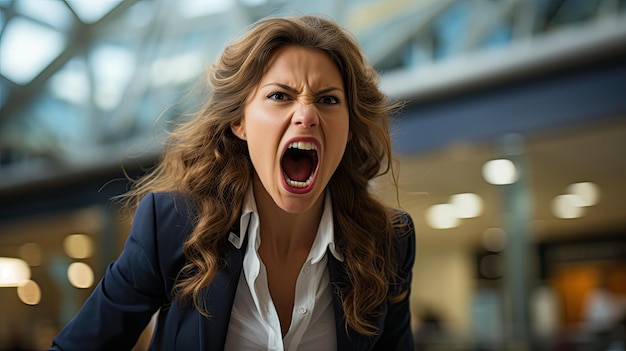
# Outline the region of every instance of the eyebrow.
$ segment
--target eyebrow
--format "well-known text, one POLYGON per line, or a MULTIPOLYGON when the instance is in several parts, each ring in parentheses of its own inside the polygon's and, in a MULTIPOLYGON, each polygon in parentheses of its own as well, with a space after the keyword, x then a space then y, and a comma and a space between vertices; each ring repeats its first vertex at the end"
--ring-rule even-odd
MULTIPOLYGON (((283 89, 292 93, 296 94, 298 93, 297 89, 294 88, 288 85, 274 82, 263 85, 263 87, 272 86, 277 86, 283 89)), ((323 89, 315 93, 315 95, 319 95, 327 93, 331 91, 335 91, 335 90, 339 91, 343 93, 343 89, 336 87, 329 87, 324 89, 323 89)))

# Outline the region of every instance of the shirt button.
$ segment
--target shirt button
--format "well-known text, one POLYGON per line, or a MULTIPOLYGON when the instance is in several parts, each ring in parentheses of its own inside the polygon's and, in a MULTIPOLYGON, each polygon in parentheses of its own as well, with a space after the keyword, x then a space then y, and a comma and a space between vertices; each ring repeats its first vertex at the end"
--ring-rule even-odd
POLYGON ((310 270, 311 269, 307 266, 305 267, 304 268, 304 273, 307 273, 308 274, 310 270))
POLYGON ((305 307, 301 307, 298 309, 298 313, 302 315, 306 314, 307 313, 307 309, 305 307))

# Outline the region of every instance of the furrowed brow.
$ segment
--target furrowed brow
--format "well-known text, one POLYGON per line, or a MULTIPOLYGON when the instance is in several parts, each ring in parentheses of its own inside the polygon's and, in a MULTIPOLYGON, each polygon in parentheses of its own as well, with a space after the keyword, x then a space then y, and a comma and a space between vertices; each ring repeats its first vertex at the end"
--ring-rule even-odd
MULTIPOLYGON (((272 86, 276 86, 294 94, 299 94, 298 90, 288 85, 280 83, 279 83, 274 82, 263 85, 263 87, 272 86)), ((321 90, 316 93, 315 95, 321 95, 334 91, 338 91, 343 93, 343 89, 342 89, 338 87, 329 87, 321 90)))
POLYGON ((291 93, 296 94, 298 93, 297 89, 294 88, 285 84, 277 83, 269 83, 264 85, 263 86, 263 87, 272 86, 276 86, 281 88, 291 93))
POLYGON ((317 92, 316 95, 321 95, 334 91, 338 91, 343 93, 343 90, 337 87, 330 87, 323 89, 317 92))

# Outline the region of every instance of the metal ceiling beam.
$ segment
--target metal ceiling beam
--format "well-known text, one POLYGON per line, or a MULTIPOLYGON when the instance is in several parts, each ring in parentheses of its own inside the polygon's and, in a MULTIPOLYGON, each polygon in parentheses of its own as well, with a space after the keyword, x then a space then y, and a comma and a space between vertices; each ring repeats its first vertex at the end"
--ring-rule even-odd
POLYGON ((55 59, 30 82, 23 86, 16 86, 15 89, 9 89, 8 98, 5 105, 0 113, 0 125, 6 121, 11 115, 30 102, 41 90, 45 88, 45 83, 72 58, 85 49, 85 46, 90 43, 91 36, 98 32, 101 28, 117 18, 139 0, 126 0, 121 2, 108 13, 95 23, 91 24, 85 24, 78 21, 68 40, 68 45, 59 56, 55 59))
POLYGON ((376 67, 391 56, 399 54, 397 52, 420 33, 427 29, 438 16, 450 8, 455 2, 455 0, 441 0, 421 7, 417 7, 414 11, 402 14, 401 19, 395 18, 381 25, 371 29, 360 37, 364 49, 367 53, 371 64, 376 67))
POLYGON ((467 89, 477 90, 483 87, 521 78, 525 79, 547 72, 552 72, 591 63, 607 57, 626 56, 626 13, 615 17, 563 29, 539 36, 516 41, 500 49, 457 56, 440 63, 394 71, 382 76, 382 87, 392 98, 418 102, 467 89))

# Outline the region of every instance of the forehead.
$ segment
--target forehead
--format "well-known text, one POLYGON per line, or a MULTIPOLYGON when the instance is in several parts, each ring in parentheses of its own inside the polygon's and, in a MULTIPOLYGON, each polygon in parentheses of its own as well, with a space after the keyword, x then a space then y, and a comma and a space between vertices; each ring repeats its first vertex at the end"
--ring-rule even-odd
POLYGON ((303 83, 321 85, 339 85, 343 88, 343 82, 341 73, 337 65, 326 52, 317 49, 295 46, 291 45, 278 48, 273 54, 267 65, 265 73, 261 79, 261 83, 265 83, 269 80, 273 81, 277 80, 283 83, 289 83, 298 85, 303 83))

